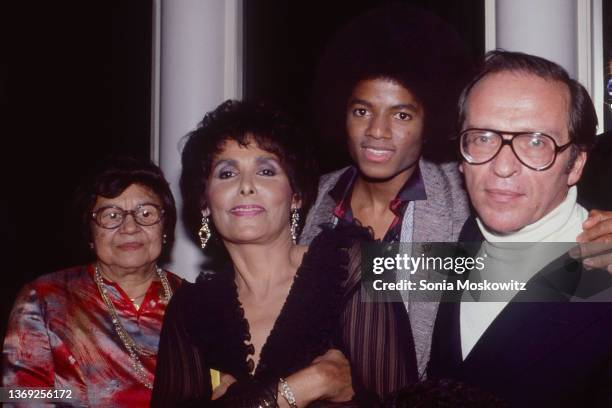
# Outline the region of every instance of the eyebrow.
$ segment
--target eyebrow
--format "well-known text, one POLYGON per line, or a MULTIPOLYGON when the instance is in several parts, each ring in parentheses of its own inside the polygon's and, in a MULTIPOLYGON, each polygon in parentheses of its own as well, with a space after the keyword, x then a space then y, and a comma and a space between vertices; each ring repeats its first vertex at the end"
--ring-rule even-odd
POLYGON ((272 163, 278 165, 280 165, 279 161, 274 157, 270 156, 260 156, 256 158, 256 163, 259 164, 265 164, 272 163))
POLYGON ((498 129, 490 127, 474 126, 466 124, 465 129, 469 129, 472 128, 485 130, 492 131, 499 133, 511 132, 516 133, 516 132, 528 134, 531 133, 542 133, 552 137, 556 139, 558 138, 562 138, 562 135, 558 134, 558 132, 551 129, 531 128, 525 128, 517 130, 498 129))
POLYGON ((213 164, 212 168, 213 172, 214 170, 222 165, 225 165, 236 166, 237 162, 235 160, 231 159, 221 159, 223 160, 219 160, 213 164))
MULTIPOLYGON (((399 110, 403 109, 410 110, 416 113, 420 110, 419 109, 418 105, 416 105, 411 103, 409 104, 402 104, 394 105, 390 108, 394 110, 399 110)), ((367 107, 373 107, 372 103, 371 103, 366 100, 361 99, 357 98, 354 98, 349 101, 349 106, 357 104, 363 105, 367 107)))
MULTIPOLYGON (((273 163, 280 166, 279 161, 275 157, 271 156, 258 156, 255 160, 256 164, 260 165, 261 164, 273 163)), ((238 162, 233 159, 221 159, 213 165, 213 171, 222 165, 227 165, 237 167, 238 162)))
MULTIPOLYGON (((99 207, 93 209, 92 212, 97 212, 101 210, 101 209, 112 208, 117 208, 122 210, 127 211, 126 209, 121 206, 114 204, 106 204, 108 205, 103 205, 99 207)), ((163 208, 163 205, 154 202, 148 201, 144 201, 146 202, 141 202, 137 203, 134 209, 141 207, 145 205, 151 205, 163 208)))

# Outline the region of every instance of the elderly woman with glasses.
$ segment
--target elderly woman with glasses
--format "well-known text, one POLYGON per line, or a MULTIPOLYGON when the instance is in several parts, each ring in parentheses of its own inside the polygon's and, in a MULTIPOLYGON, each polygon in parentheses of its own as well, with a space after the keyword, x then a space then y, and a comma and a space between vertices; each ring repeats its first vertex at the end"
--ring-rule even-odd
POLYGON ((169 300, 182 281, 179 277, 160 268, 157 263, 164 247, 168 248, 173 236, 176 219, 176 209, 170 189, 160 169, 149 161, 126 158, 112 158, 80 191, 77 201, 85 233, 95 257, 92 263, 45 275, 26 285, 18 295, 11 314, 3 350, 2 387, 53 387, 56 393, 44 397, 62 398, 71 405, 118 407, 149 406, 162 320, 169 300))

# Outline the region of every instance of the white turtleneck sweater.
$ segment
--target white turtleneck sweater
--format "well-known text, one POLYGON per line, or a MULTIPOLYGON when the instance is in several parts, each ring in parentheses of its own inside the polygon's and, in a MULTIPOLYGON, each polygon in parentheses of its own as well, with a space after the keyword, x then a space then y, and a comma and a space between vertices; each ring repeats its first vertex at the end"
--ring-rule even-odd
MULTIPOLYGON (((567 250, 570 246, 534 246, 533 243, 544 242, 553 242, 568 243, 576 241, 576 236, 582 232, 582 223, 588 218, 588 212, 576 202, 577 192, 575 186, 570 188, 566 197, 556 208, 536 222, 528 225, 516 232, 505 235, 497 234, 487 229, 485 225, 477 217, 477 224, 485 239, 478 256, 486 256, 486 267, 481 273, 482 279, 508 281, 512 278, 525 283, 543 267, 567 250)), ((462 302, 460 306, 460 325, 461 341, 463 360, 467 357, 474 346, 486 330, 508 303, 509 302, 462 302)))

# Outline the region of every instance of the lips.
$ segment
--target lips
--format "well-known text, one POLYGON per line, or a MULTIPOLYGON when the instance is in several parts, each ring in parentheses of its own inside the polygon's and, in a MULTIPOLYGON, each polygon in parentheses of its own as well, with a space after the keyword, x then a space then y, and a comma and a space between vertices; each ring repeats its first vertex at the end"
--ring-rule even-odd
POLYGON ((255 216, 259 214, 264 212, 266 210, 262 206, 256 205, 240 205, 232 208, 228 211, 233 215, 238 216, 255 216))
POLYGON ((396 150, 390 148, 384 147, 372 146, 366 145, 361 147, 363 148, 365 158, 370 161, 375 162, 385 162, 391 159, 396 150))
POLYGON ((494 201, 501 203, 509 203, 520 198, 524 196, 524 194, 513 190, 505 189, 492 188, 488 188, 484 190, 488 196, 494 201))
POLYGON ((118 245, 118 246, 120 249, 128 251, 132 250, 136 250, 142 247, 143 245, 142 243, 136 242, 129 242, 118 245))

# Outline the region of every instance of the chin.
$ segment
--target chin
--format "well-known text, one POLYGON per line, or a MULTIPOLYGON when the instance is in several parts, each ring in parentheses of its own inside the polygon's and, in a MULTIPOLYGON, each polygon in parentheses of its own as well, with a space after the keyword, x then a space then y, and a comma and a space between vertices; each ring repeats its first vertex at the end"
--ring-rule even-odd
POLYGON ((514 217, 510 215, 507 215, 500 217, 500 213, 491 212, 490 214, 481 217, 481 221, 485 224, 488 229, 498 234, 505 235, 513 233, 523 228, 527 223, 514 217))
POLYGON ((145 261, 137 262, 117 262, 117 266, 118 266, 124 269, 138 269, 150 264, 152 262, 149 260, 145 261))
POLYGON ((258 242, 266 235, 259 229, 255 229, 243 228, 237 233, 228 234, 224 239, 230 242, 241 244, 246 244, 258 242))
POLYGON ((383 181, 391 179, 399 173, 386 166, 373 164, 368 163, 364 165, 359 165, 360 172, 365 178, 370 179, 383 181))

